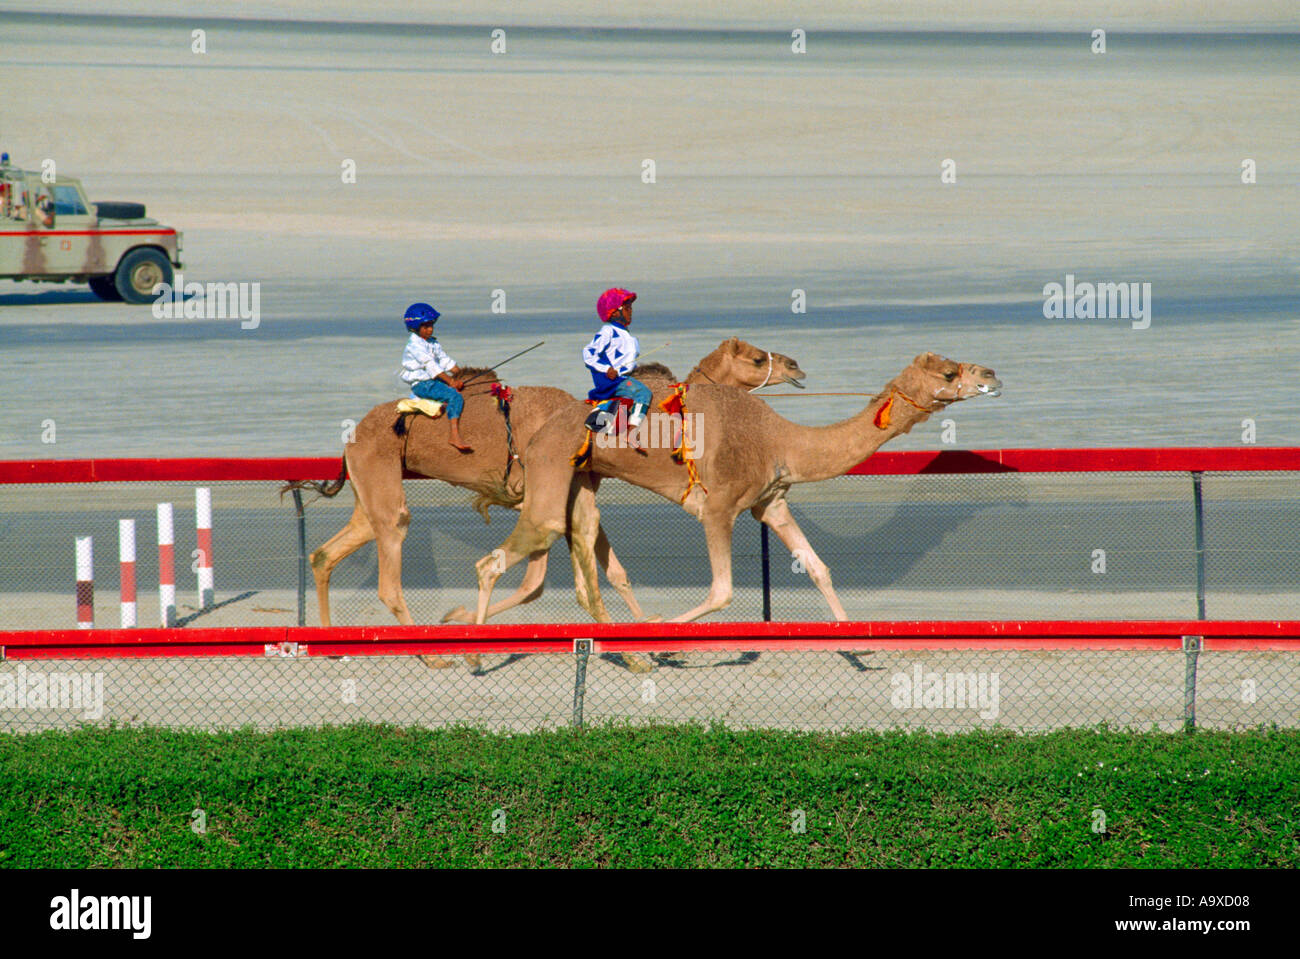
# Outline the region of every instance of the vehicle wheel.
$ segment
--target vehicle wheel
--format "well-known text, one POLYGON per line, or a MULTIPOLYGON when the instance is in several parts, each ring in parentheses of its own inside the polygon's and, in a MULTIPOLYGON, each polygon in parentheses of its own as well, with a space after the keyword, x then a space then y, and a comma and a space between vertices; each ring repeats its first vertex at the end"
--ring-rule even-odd
POLYGON ((113 302, 120 302, 123 298, 118 292, 115 285, 115 278, 112 274, 105 276, 98 276, 89 278, 89 285, 92 291, 102 300, 113 302))
POLYGON ((97 216, 101 218, 124 219, 136 219, 145 217, 145 205, 137 202, 103 201, 94 204, 97 216))
POLYGON ((173 281, 172 267, 165 255, 156 249, 142 248, 130 252, 121 259, 115 274, 115 289, 127 303, 148 303, 154 300, 153 288, 159 284, 171 285, 173 281))

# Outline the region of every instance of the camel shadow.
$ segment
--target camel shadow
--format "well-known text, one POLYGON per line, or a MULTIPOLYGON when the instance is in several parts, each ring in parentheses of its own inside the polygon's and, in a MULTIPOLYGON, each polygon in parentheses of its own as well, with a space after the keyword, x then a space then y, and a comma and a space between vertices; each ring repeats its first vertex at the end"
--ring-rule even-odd
MULTIPOLYGON (((1013 476, 998 476, 999 497, 969 496, 958 483, 969 483, 971 478, 945 476, 946 488, 936 489, 934 481, 908 477, 904 497, 889 504, 858 504, 824 503, 791 504, 791 510, 817 553, 830 567, 836 588, 872 590, 894 587, 941 588, 945 585, 966 585, 970 558, 986 553, 986 540, 1006 512, 1024 510, 1029 504, 1023 479, 1013 476), (924 567, 923 576, 915 575, 919 567, 924 567), (888 509, 882 523, 877 518, 888 509)), ((780 543, 773 544, 773 586, 784 585, 778 579, 780 543)), ((986 566, 982 572, 999 576, 997 569, 986 566)), ((874 477, 862 477, 855 481, 870 483, 874 477)), ((1008 582, 983 586, 1014 585, 1013 579, 1008 582)), ((807 577, 801 569, 794 573, 807 577)), ((961 454, 976 459, 976 454, 961 454)))
POLYGON ((250 598, 258 594, 259 590, 249 590, 197 611, 187 616, 178 618, 175 623, 176 628, 183 627, 195 621, 220 609, 250 598))
POLYGON ((531 654, 517 653, 512 653, 499 663, 490 667, 485 668, 481 667, 470 672, 469 675, 477 677, 482 677, 507 667, 525 659, 529 658, 531 654))

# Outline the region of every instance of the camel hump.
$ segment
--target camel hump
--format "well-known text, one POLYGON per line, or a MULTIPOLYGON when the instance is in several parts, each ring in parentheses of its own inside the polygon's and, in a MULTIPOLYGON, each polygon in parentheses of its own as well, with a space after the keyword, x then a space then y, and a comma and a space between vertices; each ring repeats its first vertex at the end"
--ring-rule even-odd
POLYGON ((468 367, 461 367, 461 371, 460 375, 462 379, 467 381, 472 379, 478 382, 499 382, 499 378, 495 371, 490 368, 468 367))
POLYGON ((657 362, 650 362, 637 365, 630 374, 636 378, 658 378, 667 379, 675 382, 676 378, 670 369, 664 364, 657 362))

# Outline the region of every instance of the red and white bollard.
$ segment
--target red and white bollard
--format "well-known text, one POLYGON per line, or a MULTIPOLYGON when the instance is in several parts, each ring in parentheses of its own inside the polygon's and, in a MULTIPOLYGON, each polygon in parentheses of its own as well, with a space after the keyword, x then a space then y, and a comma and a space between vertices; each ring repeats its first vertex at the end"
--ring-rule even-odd
POLYGON ((214 597, 211 497, 209 488, 196 488, 196 500, 197 564, 196 568, 200 609, 206 609, 213 605, 214 597))
POLYGON ((135 521, 131 519, 120 519, 119 524, 120 599, 121 605, 121 615, 120 624, 123 629, 137 626, 137 606, 135 564, 136 560, 135 521))
POLYGON ((79 537, 75 539, 76 551, 76 572, 77 576, 76 591, 77 625, 80 630, 94 628, 93 592, 93 550, 91 537, 79 537))
POLYGON ((159 565, 159 586, 160 624, 164 627, 173 627, 176 623, 176 604, 174 574, 174 542, 173 507, 171 503, 159 503, 157 507, 157 534, 159 565))

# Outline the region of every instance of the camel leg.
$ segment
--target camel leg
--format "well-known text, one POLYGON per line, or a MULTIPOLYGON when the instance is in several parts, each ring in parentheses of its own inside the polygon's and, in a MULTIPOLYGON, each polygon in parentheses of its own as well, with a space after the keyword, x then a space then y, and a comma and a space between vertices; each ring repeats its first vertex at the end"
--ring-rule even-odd
POLYGON ((592 500, 591 508, 594 512, 596 527, 595 540, 593 546, 597 561, 604 572, 606 579, 620 595, 637 621, 658 621, 660 617, 646 617, 631 589, 630 579, 625 569, 612 550, 606 533, 599 519, 599 509, 593 501, 602 479, 598 474, 588 473, 583 475, 586 483, 590 487, 592 500))
MULTIPOLYGON (((529 557, 523 580, 514 594, 507 599, 491 605, 487 612, 487 617, 491 618, 513 607, 536 600, 542 595, 547 567, 549 553, 529 557)), ((470 624, 474 623, 474 616, 462 604, 442 616, 442 623, 454 622, 470 624)))
POLYGON ((634 619, 638 621, 657 621, 659 617, 646 617, 632 591, 628 574, 613 552, 603 526, 598 524, 596 533, 595 550, 596 559, 604 571, 607 580, 619 594, 627 605, 634 619))
MULTIPOLYGON (((394 515, 372 518, 376 533, 379 571, 378 582, 379 597, 402 625, 415 625, 405 601, 401 583, 402 547, 410 522, 410 515, 404 503, 394 515)), ((418 657, 430 668, 441 669, 455 666, 452 661, 439 656, 426 655, 418 657)), ((464 657, 472 669, 478 669, 482 662, 477 655, 464 657)))
MULTIPOLYGON (((561 534, 557 531, 549 531, 549 543, 529 551, 524 551, 520 544, 526 537, 516 538, 513 533, 504 545, 475 563, 479 590, 478 601, 475 614, 474 623, 481 624, 485 622, 490 605, 490 597, 496 582, 505 571, 525 558, 532 560, 544 555, 549 549, 549 545, 561 534)), ((536 538, 545 540, 547 535, 540 535, 536 538)))
POLYGON ((705 602, 684 614, 673 618, 670 622, 689 622, 729 605, 732 598, 732 540, 735 516, 706 514, 703 518, 713 580, 705 602))
MULTIPOLYGON (((492 590, 502 574, 517 562, 548 552, 555 540, 567 532, 569 512, 573 496, 573 471, 566 453, 563 457, 547 455, 544 450, 541 455, 525 457, 529 465, 525 494, 515 526, 502 546, 475 563, 479 590, 474 623, 485 623, 489 609, 492 590)), ((529 448, 538 441, 535 437, 529 448)))
POLYGON ((359 500, 355 504, 351 518, 342 530, 311 554, 310 560, 318 598, 320 625, 324 627, 332 626, 329 603, 329 586, 333 569, 345 558, 367 543, 375 539, 375 534, 359 500))
POLYGON ((374 517, 373 522, 377 544, 378 566, 378 594, 381 601, 402 625, 414 625, 414 621, 405 602, 401 584, 402 548, 410 522, 410 515, 404 503, 391 515, 374 517))
MULTIPOLYGON (((644 619, 642 612, 632 593, 626 572, 612 552, 603 528, 597 525, 594 547, 596 559, 604 569, 607 578, 628 604, 634 616, 639 620, 644 619)), ((640 655, 627 652, 620 654, 629 671, 640 674, 652 671, 653 663, 640 655)), ((575 551, 575 584, 582 581, 577 567, 575 551)))
POLYGON ((807 569, 811 579, 825 598, 837 620, 846 621, 847 616, 833 588, 829 570, 816 554, 791 514, 787 501, 782 497, 754 507, 751 511, 755 518, 768 525, 807 569))
MULTIPOLYGON (((581 482, 577 484, 570 514, 569 549, 574 572, 575 590, 580 604, 599 622, 613 622, 600 597, 596 568, 599 546, 604 534, 599 524, 599 512, 595 505, 593 488, 581 482)), ((609 550, 608 541, 604 540, 605 557, 613 562, 612 575, 610 566, 605 563, 606 573, 618 588, 617 578, 621 576, 621 586, 626 589, 625 598, 631 598, 625 572, 609 550)), ((645 673, 653 670, 653 664, 642 656, 623 652, 622 659, 632 673, 645 673)))
POLYGON ((570 537, 568 541, 574 574, 575 595, 579 604, 596 622, 614 622, 599 596, 598 583, 593 590, 596 579, 596 570, 593 552, 588 549, 584 558, 584 547, 570 537))
POLYGON ((574 571, 575 591, 580 605, 598 622, 614 622, 602 601, 597 573, 596 546, 599 529, 599 512, 595 502, 595 490, 589 474, 576 474, 571 485, 567 505, 567 539, 574 571))

